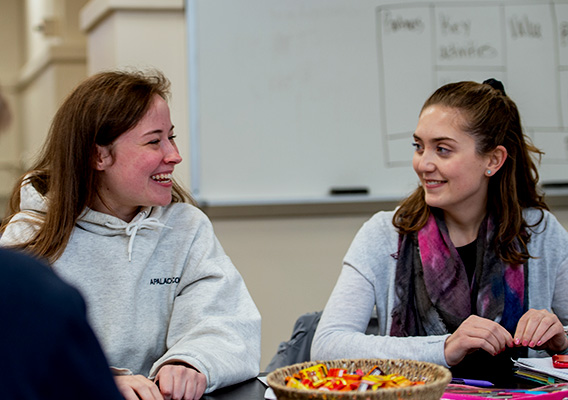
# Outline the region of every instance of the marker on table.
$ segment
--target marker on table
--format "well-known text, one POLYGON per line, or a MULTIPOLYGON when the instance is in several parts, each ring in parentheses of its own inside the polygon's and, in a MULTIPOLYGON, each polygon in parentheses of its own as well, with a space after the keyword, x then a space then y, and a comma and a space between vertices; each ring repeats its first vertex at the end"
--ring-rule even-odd
POLYGON ((468 379, 456 378, 452 378, 450 383, 455 384, 460 384, 473 386, 482 387, 490 387, 494 386, 492 382, 481 380, 468 379))

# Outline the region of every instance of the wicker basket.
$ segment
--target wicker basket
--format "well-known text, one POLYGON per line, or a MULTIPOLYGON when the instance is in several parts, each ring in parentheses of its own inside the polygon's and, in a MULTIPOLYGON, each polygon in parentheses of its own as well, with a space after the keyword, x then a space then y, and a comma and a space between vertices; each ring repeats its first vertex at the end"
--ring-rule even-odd
POLYGON ((304 400, 308 399, 327 400, 393 400, 406 399, 439 400, 451 379, 451 375, 448 369, 432 363, 409 360, 383 359, 344 359, 329 361, 313 361, 296 364, 278 369, 267 375, 267 382, 274 392, 278 400, 304 400), (388 388, 365 392, 347 391, 330 391, 308 390, 285 387, 285 377, 293 375, 303 369, 323 362, 328 368, 342 368, 346 366, 351 370, 360 368, 364 371, 368 371, 376 364, 386 374, 400 374, 411 380, 425 382, 425 384, 403 388, 388 388))

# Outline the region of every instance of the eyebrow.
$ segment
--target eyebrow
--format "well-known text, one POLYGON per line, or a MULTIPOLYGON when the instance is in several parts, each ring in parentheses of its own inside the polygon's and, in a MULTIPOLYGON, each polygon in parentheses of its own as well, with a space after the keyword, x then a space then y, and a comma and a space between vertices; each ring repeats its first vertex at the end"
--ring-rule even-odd
MULTIPOLYGON (((154 134, 159 134, 163 132, 163 130, 159 129, 155 129, 157 130, 154 130, 146 132, 143 134, 144 136, 154 134)), ((174 125, 172 125, 168 131, 169 132, 173 131, 174 127, 174 125)))
MULTIPOLYGON (((448 141, 456 142, 456 140, 450 137, 444 136, 440 136, 442 137, 436 137, 431 140, 431 141, 435 142, 448 141)), ((424 141, 415 133, 414 132, 413 137, 416 140, 424 141)))

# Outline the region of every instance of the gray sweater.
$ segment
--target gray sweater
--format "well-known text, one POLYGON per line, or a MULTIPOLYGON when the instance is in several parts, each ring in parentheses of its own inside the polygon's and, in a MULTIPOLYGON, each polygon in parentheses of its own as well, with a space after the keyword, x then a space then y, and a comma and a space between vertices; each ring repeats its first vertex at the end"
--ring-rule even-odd
MULTIPOLYGON (((64 279, 77 287, 86 299, 89 319, 115 372, 140 374, 153 377, 164 363, 175 359, 187 362, 205 374, 208 383, 207 392, 256 376, 259 372, 260 352, 260 315, 241 277, 215 237, 211 223, 201 211, 189 204, 178 203, 163 207, 150 207, 143 210, 129 223, 109 215, 87 209, 76 225, 64 253, 53 265, 54 270, 64 279)), ((24 241, 34 231, 32 219, 40 220, 46 205, 45 199, 29 185, 22 187, 21 212, 14 217, 0 240, 2 246, 24 241)))
MULTIPOLYGON (((396 261, 391 255, 397 253, 398 235, 392 223, 393 211, 376 213, 358 232, 345 257, 341 273, 324 311, 312 343, 311 358, 317 360, 344 358, 396 358, 411 359, 436 363, 448 367, 444 355, 444 343, 449 334, 423 337, 389 337, 392 320, 391 315, 395 300, 395 283, 396 261), (379 331, 377 336, 364 333, 375 305, 377 311, 379 331)), ((529 261, 528 291, 529 308, 546 309, 555 313, 564 326, 568 324, 568 234, 552 214, 545 212, 544 220, 535 229, 528 247, 530 254, 536 258, 529 261)), ((540 214, 537 210, 525 210, 525 218, 529 224, 537 221, 540 214)), ((529 356, 548 355, 543 352, 530 351, 529 356)))

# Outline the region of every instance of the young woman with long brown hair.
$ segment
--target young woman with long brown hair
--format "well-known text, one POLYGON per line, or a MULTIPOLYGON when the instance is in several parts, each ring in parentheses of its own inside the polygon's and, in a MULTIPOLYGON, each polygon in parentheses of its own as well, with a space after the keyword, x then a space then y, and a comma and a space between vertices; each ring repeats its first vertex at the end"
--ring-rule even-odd
POLYGON ((345 257, 341 275, 324 311, 314 339, 311 357, 315 359, 374 357, 419 359, 451 367, 454 374, 498 380, 510 377, 511 357, 565 352, 568 347, 568 340, 563 328, 568 322, 568 234, 551 213, 537 187, 538 173, 534 158, 541 155, 524 134, 516 104, 506 95, 501 82, 490 80, 483 83, 465 82, 447 84, 435 91, 423 106, 413 138, 415 151, 412 164, 421 184, 394 212, 378 212, 359 231, 345 257), (365 335, 365 329, 375 306, 378 314, 379 335, 365 335))
POLYGON ((70 94, 55 115, 46 144, 38 161, 18 183, 11 202, 13 216, 3 226, 2 245, 19 248, 47 260, 56 272, 79 289, 86 298, 90 319, 113 369, 118 387, 126 399, 199 399, 203 393, 256 376, 259 368, 260 352, 260 316, 241 277, 221 247, 206 216, 192 204, 190 196, 177 185, 172 176, 175 166, 181 162, 167 103, 169 83, 161 73, 145 74, 138 72, 115 71, 99 73, 85 80, 70 94))

